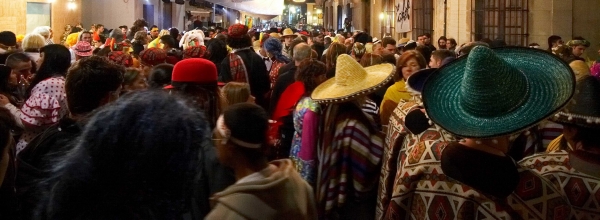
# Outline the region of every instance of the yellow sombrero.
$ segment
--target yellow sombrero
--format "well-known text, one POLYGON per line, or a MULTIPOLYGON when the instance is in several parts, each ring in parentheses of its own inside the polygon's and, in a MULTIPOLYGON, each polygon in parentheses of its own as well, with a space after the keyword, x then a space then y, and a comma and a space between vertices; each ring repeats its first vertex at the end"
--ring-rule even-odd
POLYGON ((355 98, 361 96, 369 94, 373 92, 391 80, 392 80, 395 67, 390 64, 384 64, 376 65, 364 68, 350 56, 346 54, 341 54, 337 59, 335 77, 332 78, 319 85, 312 93, 311 98, 318 103, 329 103, 344 102, 355 98))

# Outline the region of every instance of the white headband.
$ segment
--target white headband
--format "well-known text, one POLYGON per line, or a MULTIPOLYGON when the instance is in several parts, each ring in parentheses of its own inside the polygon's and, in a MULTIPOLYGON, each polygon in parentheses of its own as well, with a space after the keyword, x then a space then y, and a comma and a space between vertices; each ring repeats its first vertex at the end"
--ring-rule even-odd
POLYGON ((242 147, 256 149, 260 148, 263 145, 259 144, 256 144, 250 143, 243 141, 231 136, 231 130, 225 125, 224 121, 224 117, 222 114, 218 119, 217 121, 216 128, 220 135, 224 137, 224 139, 221 144, 224 144, 228 142, 226 141, 230 141, 233 143, 242 147))

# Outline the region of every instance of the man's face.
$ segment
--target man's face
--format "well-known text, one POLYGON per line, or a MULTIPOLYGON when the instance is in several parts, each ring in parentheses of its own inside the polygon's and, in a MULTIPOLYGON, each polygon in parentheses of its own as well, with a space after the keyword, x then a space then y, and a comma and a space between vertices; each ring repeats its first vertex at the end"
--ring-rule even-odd
POLYGON ((574 56, 579 57, 585 52, 586 48, 587 47, 581 46, 574 46, 576 47, 572 47, 572 52, 574 56))
POLYGON ((386 51, 392 54, 394 54, 395 53, 397 48, 396 47, 396 46, 391 44, 387 44, 385 48, 386 51))
POLYGON ((104 27, 102 26, 100 27, 96 30, 100 33, 104 32, 104 27))
POLYGON ((82 34, 82 41, 85 41, 90 43, 91 46, 92 44, 92 39, 91 34, 87 33, 83 33, 85 34, 82 34))
POLYGON ((318 35, 320 36, 317 36, 316 41, 322 43, 324 42, 324 37, 322 35, 318 35))
POLYGON ((284 38, 284 42, 288 47, 291 42, 292 42, 293 38, 292 36, 287 36, 284 38))
POLYGON ((127 32, 127 28, 121 28, 122 33, 123 33, 125 36, 127 32))
POLYGON ((9 79, 9 83, 15 85, 17 84, 17 79, 19 75, 20 75, 25 78, 27 78, 31 75, 32 63, 30 62, 20 62, 12 69, 11 74, 9 79))
POLYGON ((424 45, 424 38, 426 37, 422 36, 419 36, 417 42, 419 45, 424 45))
POLYGON ((154 38, 158 37, 159 34, 158 29, 152 29, 151 32, 151 36, 154 38))
POLYGON ((428 36, 423 36, 423 40, 425 45, 429 45, 431 42, 431 38, 427 37, 428 36))
POLYGON ((432 68, 439 68, 441 64, 441 60, 440 60, 437 58, 433 56, 432 55, 430 60, 429 67, 432 68))

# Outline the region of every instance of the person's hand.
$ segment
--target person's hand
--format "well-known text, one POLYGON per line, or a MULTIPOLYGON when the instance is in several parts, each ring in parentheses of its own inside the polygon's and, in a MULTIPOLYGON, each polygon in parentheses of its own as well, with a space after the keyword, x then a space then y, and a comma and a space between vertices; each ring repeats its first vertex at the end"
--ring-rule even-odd
POLYGON ((4 95, 0 94, 0 106, 5 106, 5 105, 10 103, 10 100, 4 95))

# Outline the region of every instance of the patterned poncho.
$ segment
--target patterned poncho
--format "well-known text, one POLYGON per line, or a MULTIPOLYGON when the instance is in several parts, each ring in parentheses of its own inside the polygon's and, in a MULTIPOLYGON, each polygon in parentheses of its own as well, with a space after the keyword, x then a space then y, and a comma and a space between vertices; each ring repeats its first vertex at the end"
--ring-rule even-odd
POLYGON ((369 119, 357 104, 350 102, 328 105, 324 111, 324 116, 320 124, 320 139, 317 145, 318 165, 317 188, 317 208, 321 217, 325 218, 346 203, 347 199, 352 198, 358 200, 373 192, 376 188, 382 153, 382 135, 375 127, 373 121, 369 119))

